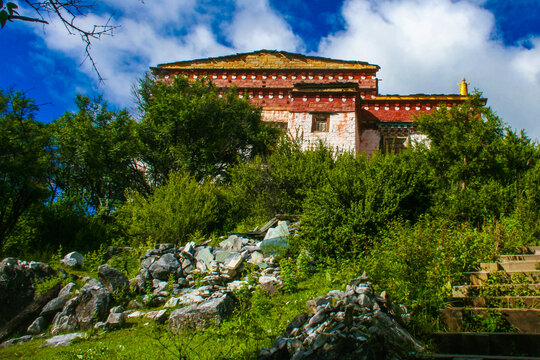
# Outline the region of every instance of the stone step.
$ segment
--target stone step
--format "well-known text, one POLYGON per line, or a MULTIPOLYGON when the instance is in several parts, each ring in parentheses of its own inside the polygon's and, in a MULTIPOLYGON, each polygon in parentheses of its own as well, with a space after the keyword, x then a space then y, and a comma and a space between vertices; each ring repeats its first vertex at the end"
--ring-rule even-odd
POLYGON ((510 333, 471 333, 455 332, 453 333, 436 333, 432 334, 431 338, 438 353, 444 353, 445 355, 460 354, 487 356, 503 356, 509 359, 514 356, 531 357, 540 357, 540 334, 510 333))
POLYGON ((481 271, 487 271, 489 272, 502 270, 507 271, 532 271, 540 269, 540 260, 511 260, 509 261, 503 261, 495 263, 481 263, 480 266, 481 271))
POLYGON ((516 249, 518 254, 540 254, 540 246, 527 246, 523 247, 519 247, 516 249))
POLYGON ((460 285, 452 287, 452 298, 459 298, 476 296, 483 290, 492 294, 497 294, 504 295, 508 294, 515 295, 526 294, 530 294, 534 292, 540 292, 540 284, 502 284, 498 285, 460 285))
POLYGON ((517 261, 526 260, 524 261, 531 260, 536 260, 540 261, 540 254, 517 254, 515 255, 502 255, 499 257, 501 261, 517 261))
MULTIPOLYGON (((469 282, 473 285, 484 285, 490 273, 489 271, 478 271, 476 272, 464 272, 463 274, 467 277, 469 282)), ((540 282, 540 270, 533 270, 529 271, 506 271, 505 273, 510 276, 518 274, 523 274, 526 280, 530 281, 532 283, 536 283, 540 282)))
POLYGON ((536 333, 540 334, 540 309, 524 309, 502 308, 490 308, 473 307, 469 308, 458 308, 440 309, 440 320, 448 327, 449 331, 461 331, 463 318, 465 312, 476 315, 484 315, 489 316, 493 314, 500 314, 508 324, 512 326, 517 332, 524 333, 536 333))
POLYGON ((452 306, 457 307, 473 306, 474 307, 492 307, 513 308, 517 308, 540 309, 540 296, 490 296, 486 297, 458 297, 450 299, 452 306))

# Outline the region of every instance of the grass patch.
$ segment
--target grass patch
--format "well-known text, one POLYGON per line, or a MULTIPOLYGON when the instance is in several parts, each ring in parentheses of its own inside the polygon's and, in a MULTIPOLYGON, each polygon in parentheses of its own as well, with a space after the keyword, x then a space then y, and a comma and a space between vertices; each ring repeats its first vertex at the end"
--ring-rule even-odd
POLYGON ((167 325, 157 325, 148 319, 128 320, 128 328, 107 333, 88 331, 88 339, 79 340, 70 346, 57 348, 38 348, 44 340, 40 339, 23 344, 0 350, 0 359, 22 358, 43 359, 214 359, 255 359, 262 347, 271 347, 275 338, 281 334, 292 319, 301 312, 307 311, 305 303, 311 298, 325 294, 332 289, 343 289, 349 279, 356 275, 355 266, 342 266, 340 271, 330 266, 321 269, 307 280, 299 281, 297 290, 293 292, 280 292, 271 297, 259 290, 252 293, 242 292, 237 293, 240 304, 232 315, 221 324, 212 326, 204 331, 186 331, 178 335, 172 335, 167 330, 167 325))

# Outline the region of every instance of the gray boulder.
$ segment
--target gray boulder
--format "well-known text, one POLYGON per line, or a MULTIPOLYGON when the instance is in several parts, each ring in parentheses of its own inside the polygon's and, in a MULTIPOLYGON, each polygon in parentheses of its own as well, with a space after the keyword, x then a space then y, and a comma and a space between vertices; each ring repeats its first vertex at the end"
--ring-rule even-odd
POLYGON ((232 270, 236 271, 240 266, 244 260, 244 256, 242 254, 238 253, 231 253, 224 261, 224 266, 229 269, 232 270))
POLYGON ((129 288, 129 280, 125 274, 117 269, 113 268, 106 264, 104 264, 99 266, 98 271, 98 276, 103 285, 111 292, 118 292, 123 291, 129 288))
POLYGON ((105 329, 110 330, 122 328, 124 326, 126 318, 126 314, 123 312, 111 312, 108 317, 105 323, 105 329))
POLYGON ((151 311, 145 314, 145 317, 154 321, 161 324, 165 322, 167 318, 167 311, 166 309, 162 309, 162 310, 155 311, 151 311))
POLYGON ((159 258, 159 260, 155 262, 149 267, 149 271, 151 275, 154 279, 158 279, 160 280, 167 281, 170 274, 172 274, 177 278, 177 272, 180 267, 181 270, 181 265, 177 258, 171 253, 167 253, 159 258))
POLYGON ((54 347, 65 346, 70 345, 73 340, 77 338, 83 338, 85 334, 81 333, 69 333, 71 334, 58 335, 46 340, 45 342, 40 345, 40 347, 54 347))
POLYGON ((66 294, 68 295, 59 296, 52 300, 47 303, 43 308, 40 315, 45 317, 49 319, 49 320, 58 312, 62 310, 67 302, 72 296, 71 294, 66 294))
POLYGON ((141 276, 142 275, 137 275, 137 276, 129 280, 129 287, 134 290, 137 294, 144 294, 146 291, 146 283, 141 276))
POLYGON ((181 252, 181 254, 184 258, 189 259, 193 259, 193 258, 195 255, 195 251, 196 247, 194 242, 192 241, 193 242, 189 242, 186 244, 181 252))
POLYGON ((4 327, 9 321, 19 314, 34 301, 34 285, 45 280, 47 278, 55 275, 54 270, 44 263, 31 262, 29 263, 12 258, 5 258, 0 263, 0 328, 4 327))
POLYGON ((176 310, 172 312, 169 318, 169 330, 173 333, 178 333, 184 329, 192 328, 203 329, 207 327, 212 323, 220 323, 222 319, 231 313, 234 309, 236 301, 233 295, 229 293, 222 293, 208 299, 200 303, 187 306, 176 310))
POLYGON ((36 335, 41 333, 45 331, 47 327, 48 323, 44 316, 39 316, 27 329, 27 333, 29 334, 36 335))
POLYGON ((200 270, 204 272, 205 270, 210 268, 212 262, 215 260, 213 255, 208 247, 198 247, 196 253, 195 258, 197 261, 197 267, 200 268, 202 264, 203 265, 201 269, 200 270))
POLYGON ((0 349, 9 347, 17 344, 19 345, 29 341, 33 339, 35 337, 31 335, 26 335, 24 336, 8 340, 5 341, 0 344, 0 349))
POLYGON ((259 279, 259 283, 261 288, 266 291, 270 295, 275 293, 281 288, 282 284, 280 280, 275 276, 260 276, 259 279))
POLYGON ((84 261, 84 256, 78 252, 77 251, 73 251, 64 256, 64 258, 60 261, 65 265, 71 267, 79 267, 83 265, 84 261))
POLYGON ((70 282, 61 289, 58 295, 60 298, 60 296, 64 296, 70 294, 71 294, 75 291, 76 287, 76 285, 74 282, 70 282))
POLYGON ((291 359, 370 359, 393 360, 412 358, 417 358, 417 354, 423 350, 423 346, 416 340, 400 325, 400 321, 393 316, 394 311, 389 306, 384 312, 380 297, 373 295, 373 289, 367 278, 352 279, 345 292, 330 291, 326 296, 313 299, 307 302, 311 314, 304 313, 297 316, 288 326, 283 337, 277 338, 272 349, 262 349, 259 358, 264 360, 291 359))
POLYGON ((242 238, 236 235, 231 235, 225 240, 221 242, 220 243, 220 247, 221 247, 225 250, 230 250, 238 252, 240 251, 242 247, 244 242, 242 238))
POLYGON ((68 301, 61 312, 57 313, 53 320, 53 324, 51 332, 54 335, 63 332, 76 330, 78 329, 85 330, 91 327, 95 321, 104 321, 108 313, 111 296, 111 293, 98 282, 90 281, 81 289, 79 293, 68 301))

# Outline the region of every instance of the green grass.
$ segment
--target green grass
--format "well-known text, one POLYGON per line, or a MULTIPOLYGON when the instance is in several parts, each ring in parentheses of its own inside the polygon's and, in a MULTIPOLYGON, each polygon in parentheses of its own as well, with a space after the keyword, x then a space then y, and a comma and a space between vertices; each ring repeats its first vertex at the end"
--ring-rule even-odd
POLYGON ((157 325, 149 320, 129 320, 126 329, 106 333, 87 331, 88 339, 80 340, 70 346, 57 348, 38 348, 44 340, 40 339, 23 344, 0 350, 0 359, 22 358, 43 359, 176 359, 255 359, 262 347, 270 347, 277 336, 281 335, 288 324, 296 315, 307 310, 305 304, 307 300, 324 294, 332 289, 343 289, 349 279, 358 274, 353 267, 342 267, 347 270, 338 271, 330 269, 320 271, 307 280, 299 282, 297 291, 290 293, 278 293, 271 297, 258 290, 254 294, 239 293, 240 304, 232 315, 221 324, 213 326, 204 331, 190 331, 174 336, 167 331, 167 325, 157 325))

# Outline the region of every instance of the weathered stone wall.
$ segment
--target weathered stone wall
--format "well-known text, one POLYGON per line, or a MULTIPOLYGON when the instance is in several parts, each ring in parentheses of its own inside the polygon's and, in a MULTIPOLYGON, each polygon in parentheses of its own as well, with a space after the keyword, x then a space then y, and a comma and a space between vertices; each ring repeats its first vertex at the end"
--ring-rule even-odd
POLYGON ((381 137, 380 132, 375 129, 367 129, 362 131, 359 135, 360 135, 360 139, 358 143, 357 153, 364 153, 369 156, 373 154, 379 148, 381 137))
POLYGON ((306 148, 321 140, 330 146, 370 155, 391 138, 407 136, 412 132, 402 133, 401 128, 413 127, 414 117, 421 113, 431 113, 439 106, 449 106, 462 103, 467 97, 459 95, 379 95, 378 90, 378 80, 376 76, 379 66, 357 61, 336 60, 277 51, 262 50, 250 53, 164 64, 152 69, 160 81, 171 82, 174 75, 185 75, 194 80, 206 77, 222 89, 234 86, 239 90, 239 97, 247 99, 255 105, 261 107, 263 121, 280 123, 283 128, 286 122, 289 133, 294 136, 301 134, 304 139, 306 148), (314 113, 328 113, 331 117, 328 131, 312 132, 312 117, 314 113), (399 128, 389 130, 389 126, 399 128))
POLYGON ((321 141, 330 147, 339 151, 356 151, 356 146, 355 141, 357 132, 355 112, 339 112, 330 114, 329 118, 328 131, 312 131, 313 121, 313 114, 304 112, 291 112, 289 117, 288 130, 291 135, 303 137, 303 149, 307 149, 318 144, 321 141))

